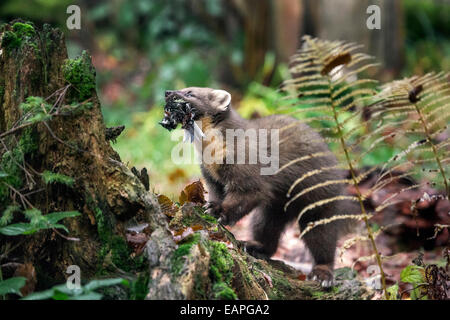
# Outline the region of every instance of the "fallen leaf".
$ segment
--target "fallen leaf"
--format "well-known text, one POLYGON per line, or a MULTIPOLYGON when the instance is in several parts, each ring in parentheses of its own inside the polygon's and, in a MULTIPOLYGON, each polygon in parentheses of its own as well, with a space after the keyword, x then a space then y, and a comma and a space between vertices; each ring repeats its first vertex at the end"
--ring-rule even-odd
POLYGON ((299 273, 298 278, 300 281, 305 281, 306 279, 306 275, 304 274, 300 274, 299 273))
POLYGON ((26 278, 26 282, 24 286, 20 289, 20 291, 24 297, 33 292, 34 292, 37 281, 35 268, 34 267, 31 263, 24 263, 17 267, 16 271, 15 269, 14 277, 22 277, 26 278))
POLYGON ((174 232, 174 241, 177 243, 188 237, 194 233, 194 230, 190 227, 186 227, 188 228, 181 229, 174 232))
POLYGON ((149 238, 148 237, 145 233, 136 233, 132 232, 134 233, 127 233, 126 236, 128 246, 131 247, 136 255, 140 255, 142 252, 149 238))
POLYGON ((174 204, 172 200, 170 200, 167 196, 160 194, 162 195, 158 195, 157 199, 160 206, 161 210, 162 213, 169 217, 174 217, 176 212, 178 211, 178 207, 174 204))
POLYGON ((205 196, 204 198, 205 190, 200 180, 197 181, 192 183, 186 186, 182 192, 181 193, 179 199, 180 204, 182 205, 186 202, 198 203, 202 205, 206 203, 205 196))

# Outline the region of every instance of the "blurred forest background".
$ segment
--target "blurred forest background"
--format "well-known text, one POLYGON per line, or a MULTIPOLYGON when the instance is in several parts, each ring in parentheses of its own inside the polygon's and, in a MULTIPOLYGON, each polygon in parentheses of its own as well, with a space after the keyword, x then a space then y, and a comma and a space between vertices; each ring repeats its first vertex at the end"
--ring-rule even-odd
MULTIPOLYGON (((164 91, 191 86, 206 86, 224 89, 232 93, 232 105, 241 115, 248 118, 268 115, 277 112, 278 87, 288 75, 288 59, 298 48, 301 37, 306 34, 329 40, 345 40, 362 44, 363 50, 375 56, 382 66, 366 76, 384 82, 409 76, 450 70, 450 0, 169 0, 95 0, 91 1, 51 0, 1 0, 0 5, 0 24, 18 18, 32 21, 39 26, 48 23, 59 27, 65 34, 70 57, 74 58, 84 50, 89 50, 97 73, 97 88, 107 126, 125 125, 126 129, 113 146, 127 166, 146 167, 149 173, 152 192, 166 195, 176 201, 180 192, 187 184, 201 177, 198 165, 175 165, 171 159, 171 151, 176 142, 170 139, 171 134, 157 123, 163 118, 164 91), (72 3, 81 7, 81 30, 68 30, 66 26, 67 8, 72 3), (370 30, 366 27, 367 9, 370 4, 379 5, 381 12, 381 30, 370 30)), ((417 223, 411 214, 410 197, 395 214, 399 222, 407 225, 406 232, 376 239, 380 251, 387 255, 396 254, 396 259, 386 261, 384 267, 389 277, 388 284, 393 284, 404 266, 408 265, 417 254, 418 249, 432 250, 434 246, 448 246, 448 231, 438 240, 424 240, 429 236, 425 232, 420 239, 416 236, 417 223)), ((276 256, 304 270, 308 268, 304 263, 312 260, 298 239, 298 228, 289 228, 282 240, 276 256)), ((388 141, 381 151, 363 159, 363 165, 368 166, 387 162, 394 153, 395 146, 388 141)), ((371 254, 370 248, 359 245, 336 266, 349 266, 359 257, 371 254)), ((233 232, 238 239, 245 240, 249 236, 244 222, 234 226, 233 232)), ((442 221, 448 221, 448 201, 435 211, 442 221)), ((432 233, 434 220, 430 220, 420 227, 432 233)), ((441 258, 440 252, 428 253, 425 259, 436 260, 441 258)), ((422 195, 417 193, 409 196, 417 198, 422 195)), ((395 192, 387 189, 387 194, 395 192)))
POLYGON ((366 50, 382 63, 379 73, 371 76, 384 81, 414 74, 419 75, 432 71, 450 70, 450 0, 419 0, 385 1, 353 0, 170 0, 107 0, 83 1, 59 0, 3 0, 0 5, 0 23, 19 17, 37 24, 50 23, 59 27, 65 32, 70 57, 75 57, 85 48, 92 54, 97 73, 97 89, 102 103, 105 120, 108 126, 125 124, 126 129, 114 146, 124 161, 133 166, 148 168, 154 192, 177 195, 185 184, 200 177, 199 166, 176 166, 170 159, 171 148, 176 142, 171 141, 168 132, 157 124, 163 113, 163 94, 165 90, 193 86, 208 86, 226 89, 232 93, 234 106, 245 117, 264 115, 276 112, 277 88, 287 73, 288 58, 298 47, 301 35, 307 34, 330 40, 348 40, 363 44, 366 50), (81 30, 68 30, 66 26, 66 7, 75 3, 81 7, 81 30), (367 8, 372 3, 381 7, 381 30, 369 30, 366 26, 367 8))

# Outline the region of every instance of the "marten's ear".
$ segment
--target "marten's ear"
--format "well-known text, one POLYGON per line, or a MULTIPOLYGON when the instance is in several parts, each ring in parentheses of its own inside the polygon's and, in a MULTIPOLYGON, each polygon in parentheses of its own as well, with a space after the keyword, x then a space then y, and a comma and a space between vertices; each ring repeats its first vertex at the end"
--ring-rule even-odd
POLYGON ((231 101, 231 94, 224 90, 213 90, 210 94, 210 99, 214 108, 220 111, 224 111, 228 109, 231 101))

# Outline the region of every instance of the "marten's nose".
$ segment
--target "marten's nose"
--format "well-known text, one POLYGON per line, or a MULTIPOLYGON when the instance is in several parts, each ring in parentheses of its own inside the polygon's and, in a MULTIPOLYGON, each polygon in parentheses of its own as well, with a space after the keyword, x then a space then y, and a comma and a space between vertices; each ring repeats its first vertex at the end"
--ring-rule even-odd
POLYGON ((166 98, 171 95, 174 91, 172 90, 166 90, 165 92, 165 96, 166 98))

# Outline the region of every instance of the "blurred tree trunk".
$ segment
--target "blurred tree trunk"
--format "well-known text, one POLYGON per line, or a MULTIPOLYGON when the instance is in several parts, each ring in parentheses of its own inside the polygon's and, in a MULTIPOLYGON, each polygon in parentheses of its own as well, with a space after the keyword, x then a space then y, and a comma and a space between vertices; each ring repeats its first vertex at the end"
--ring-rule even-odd
POLYGON ((293 55, 298 48, 300 40, 303 11, 302 0, 276 0, 272 2, 274 6, 273 12, 274 18, 274 42, 275 52, 279 61, 284 62, 288 62, 291 55, 293 55))
POLYGON ((239 14, 244 32, 244 53, 242 70, 235 70, 235 71, 244 83, 253 80, 264 64, 265 57, 268 50, 270 48, 272 36, 272 27, 273 23, 271 13, 271 0, 233 0, 232 4, 237 13, 239 14))
POLYGON ((328 40, 343 40, 356 42, 365 46, 367 52, 376 57, 382 63, 384 70, 382 70, 383 74, 377 75, 383 78, 391 78, 399 75, 404 63, 404 34, 402 1, 360 0, 304 0, 305 8, 305 32, 318 37, 328 40), (379 6, 381 10, 381 30, 371 30, 367 28, 366 23, 369 14, 366 13, 367 7, 373 4, 379 6))

